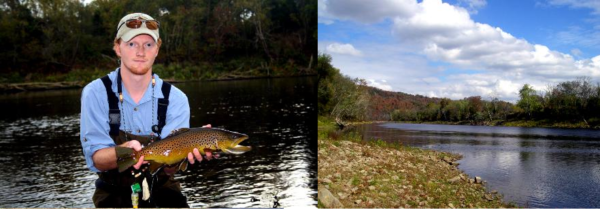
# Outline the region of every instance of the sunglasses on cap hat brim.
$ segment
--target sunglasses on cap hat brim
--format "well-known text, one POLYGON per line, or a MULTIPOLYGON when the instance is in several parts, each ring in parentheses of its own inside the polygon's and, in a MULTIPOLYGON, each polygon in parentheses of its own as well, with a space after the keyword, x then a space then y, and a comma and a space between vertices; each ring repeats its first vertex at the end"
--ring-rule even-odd
POLYGON ((117 29, 117 31, 124 25, 131 29, 135 29, 140 28, 143 23, 145 23, 146 27, 147 28, 151 30, 156 30, 160 27, 160 23, 158 21, 154 20, 134 19, 129 19, 120 25, 117 29))

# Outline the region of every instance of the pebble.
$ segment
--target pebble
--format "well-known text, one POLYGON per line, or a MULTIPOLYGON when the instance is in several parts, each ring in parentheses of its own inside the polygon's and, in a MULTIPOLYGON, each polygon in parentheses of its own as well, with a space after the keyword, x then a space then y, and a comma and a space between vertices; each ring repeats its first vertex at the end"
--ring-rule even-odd
POLYGON ((332 195, 330 191, 324 188, 320 188, 318 191, 318 198, 320 202, 321 203, 327 208, 343 208, 343 206, 341 202, 336 198, 332 195))
POLYGON ((485 199, 487 199, 488 201, 492 201, 494 199, 492 195, 490 194, 486 194, 484 195, 485 199))
POLYGON ((461 177, 460 176, 456 176, 456 177, 446 180, 451 183, 455 183, 460 181, 461 179, 461 177))

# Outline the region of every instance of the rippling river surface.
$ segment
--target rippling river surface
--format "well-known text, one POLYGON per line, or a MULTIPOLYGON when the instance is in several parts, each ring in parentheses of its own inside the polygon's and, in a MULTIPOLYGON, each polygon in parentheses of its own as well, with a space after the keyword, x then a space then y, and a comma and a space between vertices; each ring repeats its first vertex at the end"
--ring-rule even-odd
MULTIPOLYGON (((316 106, 316 78, 312 77, 206 82, 191 82, 174 84, 188 95, 191 111, 190 126, 198 127, 209 123, 213 126, 248 134, 250 138, 243 143, 252 147, 252 151, 239 156, 222 155, 219 159, 207 161, 194 165, 186 172, 177 174, 175 179, 180 180, 189 204, 192 208, 262 208, 302 206, 315 207, 317 203, 316 106)), ((0 95, 0 166, 0 208, 94 208, 91 198, 95 188, 94 183, 97 175, 86 168, 79 138, 80 89, 72 90, 33 92, 0 95)))
POLYGON ((356 127, 366 140, 380 139, 389 142, 399 142, 403 144, 429 149, 452 152, 463 155, 459 167, 470 176, 479 176, 488 182, 488 190, 497 190, 504 195, 504 201, 517 203, 520 207, 543 208, 600 208, 600 131, 580 129, 519 128, 515 127, 494 127, 451 125, 405 124, 397 123, 384 123, 380 124, 363 125, 356 127))

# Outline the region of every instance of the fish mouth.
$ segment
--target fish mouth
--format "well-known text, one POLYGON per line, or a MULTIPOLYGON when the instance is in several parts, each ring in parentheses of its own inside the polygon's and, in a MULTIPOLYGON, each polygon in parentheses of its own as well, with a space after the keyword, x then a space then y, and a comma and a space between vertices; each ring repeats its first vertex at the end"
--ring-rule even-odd
POLYGON ((238 145, 242 142, 247 139, 248 139, 248 136, 246 135, 241 135, 240 137, 235 139, 230 145, 229 147, 223 148, 222 149, 223 152, 225 153, 237 155, 242 154, 251 150, 251 148, 250 146, 238 145))
POLYGON ((239 144, 249 138, 249 136, 247 135, 242 135, 242 136, 236 139, 235 140, 233 144, 235 146, 239 145, 239 144))

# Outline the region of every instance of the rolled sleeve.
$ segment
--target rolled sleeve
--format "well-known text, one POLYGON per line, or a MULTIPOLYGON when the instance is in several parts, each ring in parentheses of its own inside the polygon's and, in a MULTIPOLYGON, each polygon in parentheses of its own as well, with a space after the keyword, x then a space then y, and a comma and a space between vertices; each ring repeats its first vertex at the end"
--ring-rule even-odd
POLYGON ((101 172, 94 165, 93 159, 92 157, 95 152, 101 149, 115 146, 114 142, 109 135, 108 112, 108 105, 106 93, 103 85, 99 79, 87 85, 83 90, 81 100, 80 135, 80 139, 87 167, 94 172, 101 172))
POLYGON ((168 108, 167 113, 166 124, 161 132, 161 138, 166 138, 173 130, 181 128, 189 128, 190 124, 189 125, 190 117, 190 109, 188 99, 186 95, 180 90, 174 86, 171 89, 168 108))

